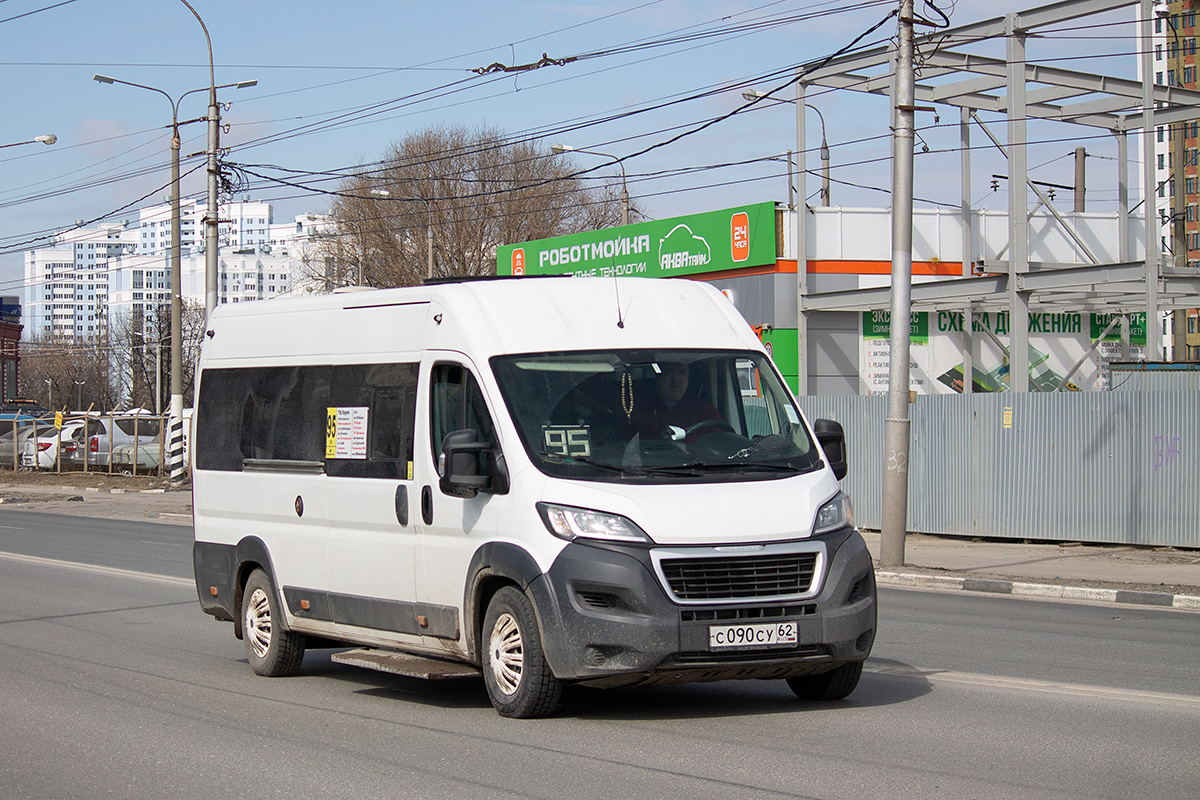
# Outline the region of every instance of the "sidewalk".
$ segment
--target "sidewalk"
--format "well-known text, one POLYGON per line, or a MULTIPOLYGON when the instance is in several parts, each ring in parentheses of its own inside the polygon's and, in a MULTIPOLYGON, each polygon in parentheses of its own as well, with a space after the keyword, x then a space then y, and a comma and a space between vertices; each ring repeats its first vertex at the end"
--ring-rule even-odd
POLYGON ((13 508, 102 518, 160 522, 170 524, 191 525, 191 488, 177 489, 107 488, 97 487, 36 485, 0 482, 0 514, 7 508, 13 508))
MULTIPOLYGON (((877 581, 882 586, 918 587, 1172 607, 1200 611, 1200 551, 1131 546, 1040 543, 1030 544, 1014 541, 989 541, 910 534, 905 541, 905 566, 885 569, 877 566, 877 581)), ((878 564, 880 535, 878 531, 863 531, 868 547, 878 564)))
MULTIPOLYGON (((911 534, 906 538, 904 567, 883 569, 877 566, 877 582, 882 586, 967 591, 1157 606, 1200 611, 1200 551, 1112 545, 1027 544, 1015 541, 989 541, 911 534)), ((7 508, 184 525, 191 525, 191 489, 146 489, 92 488, 0 482, 0 517, 7 508)), ((862 531, 868 546, 878 565, 880 536, 878 531, 862 531)))

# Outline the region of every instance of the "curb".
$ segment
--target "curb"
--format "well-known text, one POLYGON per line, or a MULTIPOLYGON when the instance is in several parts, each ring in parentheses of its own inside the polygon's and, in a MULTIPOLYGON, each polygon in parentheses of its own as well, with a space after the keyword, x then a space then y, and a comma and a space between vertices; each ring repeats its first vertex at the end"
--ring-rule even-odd
POLYGON ((953 577, 884 571, 876 573, 876 580, 879 585, 901 588, 923 588, 945 590, 957 590, 1044 598, 1093 601, 1174 608, 1183 610, 1200 611, 1200 596, 1098 588, 1066 586, 1002 580, 953 577))

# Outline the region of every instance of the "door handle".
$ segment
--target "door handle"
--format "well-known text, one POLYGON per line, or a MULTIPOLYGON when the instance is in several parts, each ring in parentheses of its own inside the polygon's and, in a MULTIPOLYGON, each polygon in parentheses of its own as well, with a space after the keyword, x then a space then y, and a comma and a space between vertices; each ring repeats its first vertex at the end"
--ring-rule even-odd
POLYGON ((395 510, 398 522, 402 526, 407 526, 409 519, 409 512, 407 486, 401 483, 397 488, 395 496, 395 510))
POLYGON ((427 525, 433 525, 433 498, 432 487, 429 485, 422 487, 421 500, 421 510, 423 522, 427 525))

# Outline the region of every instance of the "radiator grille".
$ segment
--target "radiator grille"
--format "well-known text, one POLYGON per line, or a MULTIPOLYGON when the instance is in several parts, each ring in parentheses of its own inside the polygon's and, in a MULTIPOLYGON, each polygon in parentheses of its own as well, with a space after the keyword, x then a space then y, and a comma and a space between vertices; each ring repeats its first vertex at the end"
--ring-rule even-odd
POLYGON ((661 563, 663 574, 676 597, 682 600, 733 600, 801 595, 809 590, 814 577, 817 554, 812 552, 786 554, 730 557, 664 559, 661 563))

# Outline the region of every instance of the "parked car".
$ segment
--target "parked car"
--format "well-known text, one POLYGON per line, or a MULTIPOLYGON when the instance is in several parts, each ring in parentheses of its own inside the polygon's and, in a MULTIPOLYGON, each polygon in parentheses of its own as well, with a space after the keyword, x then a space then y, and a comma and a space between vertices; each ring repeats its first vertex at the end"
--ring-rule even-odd
POLYGON ((158 470, 161 462, 163 451, 163 445, 159 438, 140 440, 136 446, 132 443, 120 445, 113 448, 111 462, 114 471, 138 473, 150 472, 158 470))
POLYGON ((21 462, 22 467, 37 469, 53 469, 57 466, 61 441, 64 467, 68 465, 68 459, 74 457, 83 446, 84 421, 78 420, 65 423, 61 430, 51 427, 45 432, 35 438, 31 435, 26 441, 22 451, 21 462))
MULTIPOLYGON (((12 468, 20 464, 14 462, 14 456, 19 457, 27 440, 35 434, 39 436, 49 431, 55 430, 52 424, 41 421, 22 421, 15 431, 16 437, 10 422, 6 430, 0 437, 0 467, 12 468), (14 437, 16 441, 14 446, 14 437)), ((4 424, 0 424, 0 428, 4 428, 4 424)))
MULTIPOLYGON (((131 415, 127 416, 101 416, 87 420, 86 449, 86 460, 89 469, 95 468, 108 469, 110 456, 120 446, 144 442, 154 442, 161 433, 162 426, 159 418, 151 416, 131 415)), ((65 458, 64 463, 69 463, 82 468, 85 452, 80 450, 73 458, 65 458)))

